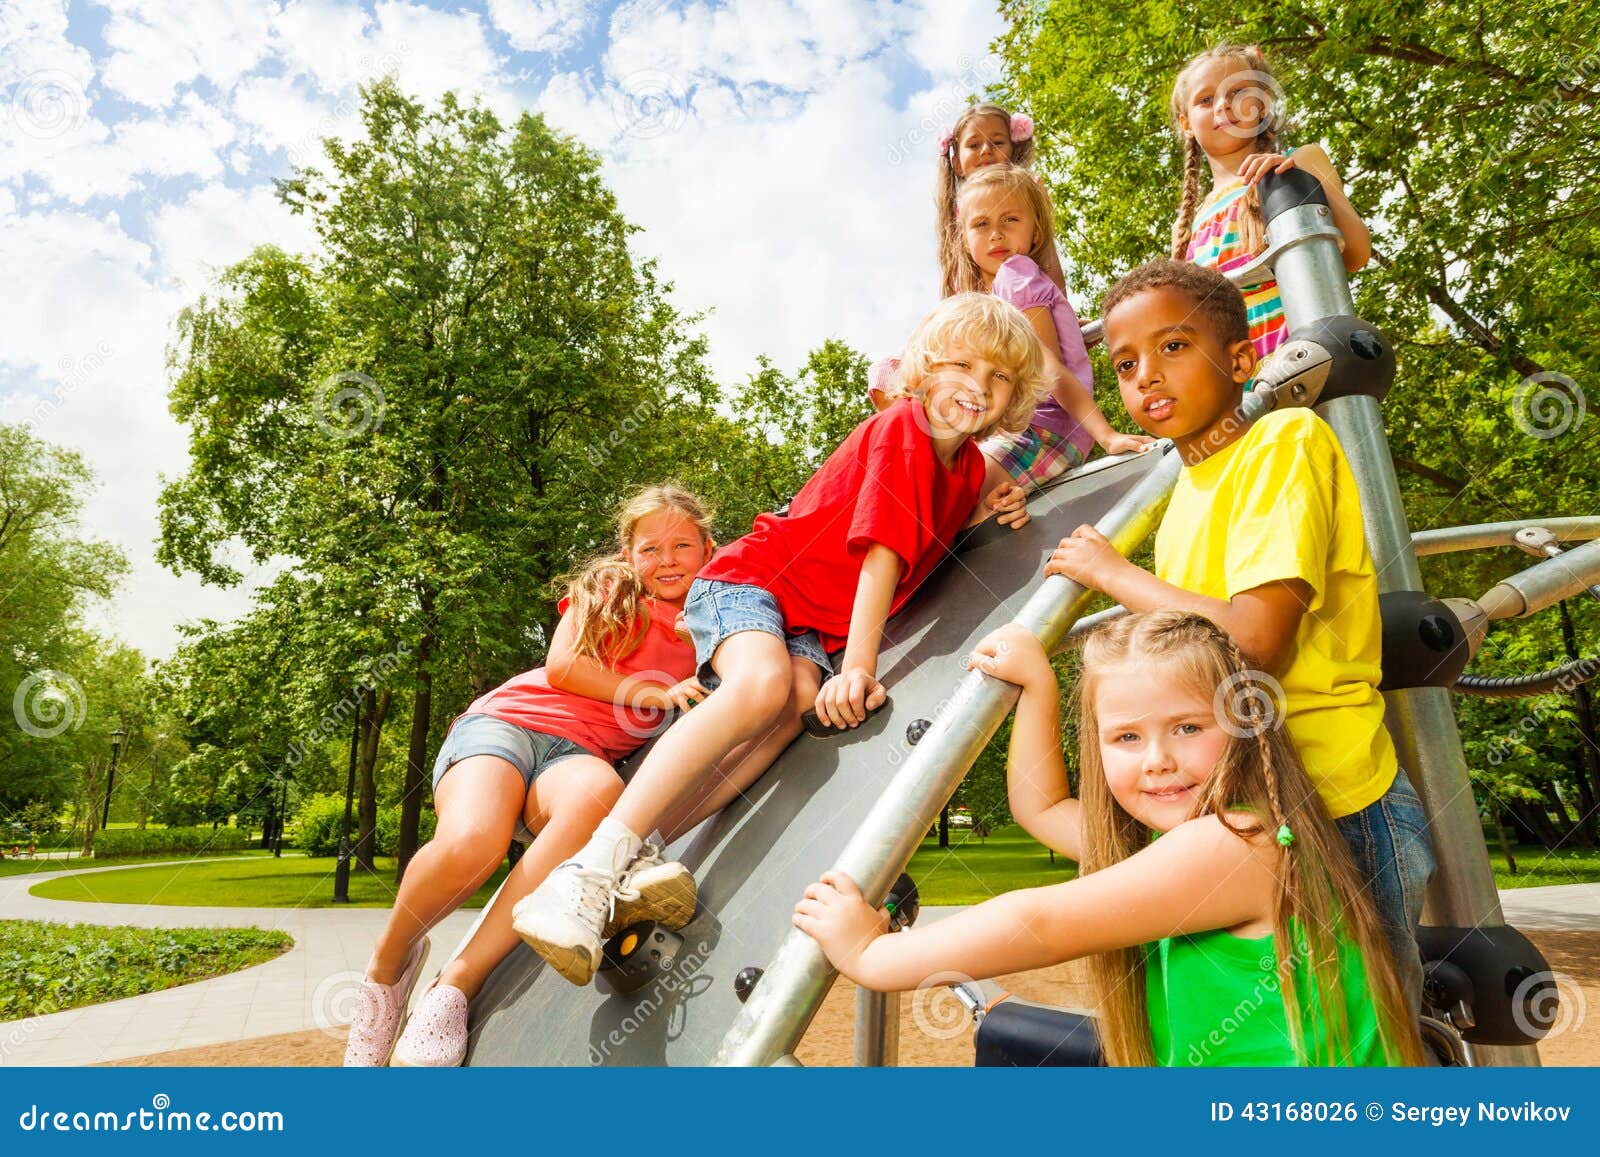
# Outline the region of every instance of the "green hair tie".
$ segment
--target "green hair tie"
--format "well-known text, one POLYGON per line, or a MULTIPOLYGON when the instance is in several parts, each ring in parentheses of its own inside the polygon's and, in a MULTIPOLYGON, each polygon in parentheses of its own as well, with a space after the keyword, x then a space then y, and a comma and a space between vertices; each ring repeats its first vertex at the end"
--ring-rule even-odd
POLYGON ((1294 843, 1294 836, 1288 824, 1284 823, 1279 828, 1276 834, 1276 841, 1281 847, 1288 848, 1294 843))

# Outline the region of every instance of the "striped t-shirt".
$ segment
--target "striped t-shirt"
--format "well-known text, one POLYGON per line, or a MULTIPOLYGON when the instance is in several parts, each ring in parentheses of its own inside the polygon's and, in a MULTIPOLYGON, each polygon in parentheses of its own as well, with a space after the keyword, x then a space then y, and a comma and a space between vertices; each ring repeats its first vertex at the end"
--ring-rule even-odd
MULTIPOLYGON (((1240 217, 1245 211, 1246 185, 1236 177, 1215 187, 1198 208, 1186 256, 1193 263, 1226 273, 1249 262, 1255 255, 1245 249, 1241 241, 1240 217)), ((1286 333, 1286 322, 1276 280, 1270 280, 1244 291, 1250 330, 1250 337, 1258 358, 1265 358, 1283 343, 1286 333)))

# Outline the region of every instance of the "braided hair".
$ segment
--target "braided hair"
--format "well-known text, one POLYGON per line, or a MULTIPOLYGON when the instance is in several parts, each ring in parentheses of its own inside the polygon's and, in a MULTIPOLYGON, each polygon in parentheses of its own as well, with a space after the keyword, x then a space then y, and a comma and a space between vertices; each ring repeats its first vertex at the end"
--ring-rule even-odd
MULTIPOLYGON (((1224 43, 1193 56, 1179 72, 1170 97, 1169 110, 1172 126, 1184 147, 1184 163, 1180 204, 1172 231, 1172 258, 1186 261, 1200 196, 1201 160, 1205 156, 1194 134, 1182 129, 1179 117, 1187 112, 1195 75, 1202 66, 1216 60, 1234 61, 1259 82, 1249 91, 1249 99, 1259 104, 1263 112, 1256 126, 1253 152, 1278 152, 1283 118, 1275 76, 1259 47, 1224 43)), ((1240 216, 1241 243, 1252 255, 1265 248, 1265 226, 1257 187, 1251 186, 1244 194, 1245 212, 1240 216)))

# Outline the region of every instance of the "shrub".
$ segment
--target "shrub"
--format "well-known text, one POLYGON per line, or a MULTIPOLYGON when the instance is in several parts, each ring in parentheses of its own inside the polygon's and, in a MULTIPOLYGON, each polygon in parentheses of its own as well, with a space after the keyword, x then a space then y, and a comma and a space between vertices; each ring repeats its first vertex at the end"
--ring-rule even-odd
MULTIPOLYGON (((337 856, 344 811, 343 795, 317 794, 302 801, 286 832, 287 841, 312 856, 337 856)), ((395 804, 378 809, 375 836, 375 855, 393 855, 397 847, 402 805, 395 804)), ((421 813, 419 828, 419 844, 432 839, 436 826, 436 817, 432 810, 425 808, 421 813)), ((350 838, 354 841, 358 833, 353 822, 350 838)))
POLYGON ((235 851, 245 848, 247 834, 241 829, 227 826, 215 828, 199 826, 183 828, 110 829, 97 832, 94 839, 94 859, 108 859, 170 853, 198 853, 235 851))

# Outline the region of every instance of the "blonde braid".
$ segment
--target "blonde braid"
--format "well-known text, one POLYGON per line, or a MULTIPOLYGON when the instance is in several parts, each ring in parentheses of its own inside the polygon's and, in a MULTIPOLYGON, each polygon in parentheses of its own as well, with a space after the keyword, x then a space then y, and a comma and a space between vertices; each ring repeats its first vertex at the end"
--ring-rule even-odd
POLYGON ((1187 134, 1185 144, 1185 160, 1181 199, 1177 217, 1172 230, 1172 258, 1176 260, 1187 260, 1187 251, 1192 235, 1193 224, 1199 200, 1200 166, 1203 152, 1193 134, 1187 134))

